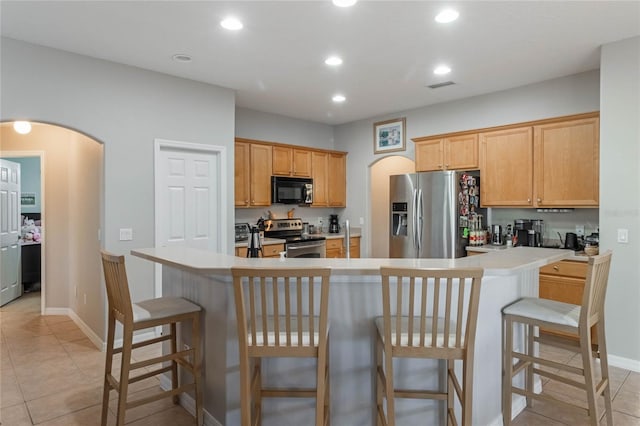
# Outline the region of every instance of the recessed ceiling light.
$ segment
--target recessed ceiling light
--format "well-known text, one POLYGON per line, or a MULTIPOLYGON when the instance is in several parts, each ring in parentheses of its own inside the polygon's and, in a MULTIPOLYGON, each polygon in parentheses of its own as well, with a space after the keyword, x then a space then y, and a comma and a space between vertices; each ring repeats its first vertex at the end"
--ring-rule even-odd
POLYGON ((15 121, 13 125, 14 130, 18 133, 21 134, 26 134, 30 133, 31 129, 32 128, 30 123, 26 121, 15 121))
POLYGON ((192 57, 190 55, 184 54, 176 54, 172 57, 174 61, 181 62, 190 62, 192 61, 192 57))
POLYGON ((228 17, 221 21, 220 24, 223 28, 230 30, 239 30, 243 28, 243 25, 241 21, 236 18, 232 17, 228 17))
POLYGON ((345 95, 337 94, 332 97, 333 102, 337 103, 341 103, 345 101, 346 99, 345 95))
POLYGON ((335 6, 342 7, 349 7, 355 5, 357 2, 357 0, 332 0, 332 1, 335 6))
POLYGON ((325 64, 332 66, 342 65, 343 61, 340 57, 334 56, 330 56, 325 60, 325 64))
POLYGON ((451 72, 451 68, 445 65, 439 65, 434 69, 433 73, 437 75, 443 75, 447 74, 451 72))
POLYGON ((459 13, 455 10, 451 9, 446 9, 442 11, 435 17, 436 21, 440 23, 447 23, 451 22, 455 20, 459 17, 459 13))

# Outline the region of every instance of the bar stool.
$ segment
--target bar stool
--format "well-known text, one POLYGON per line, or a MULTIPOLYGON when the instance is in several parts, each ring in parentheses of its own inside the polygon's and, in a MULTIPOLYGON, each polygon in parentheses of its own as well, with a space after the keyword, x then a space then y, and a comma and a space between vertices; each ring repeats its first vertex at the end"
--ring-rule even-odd
POLYGON ((503 424, 510 425, 512 415, 512 392, 526 397, 527 406, 531 407, 532 399, 539 399, 586 411, 590 418, 590 425, 598 425, 600 416, 596 402, 596 396, 603 396, 608 425, 613 425, 605 332, 605 321, 604 304, 612 253, 609 251, 601 255, 590 257, 581 306, 539 298, 524 298, 503 308, 503 314, 505 331, 503 335, 505 339, 503 358, 503 424), (566 402, 545 394, 535 394, 533 388, 534 373, 586 391, 588 408, 566 402), (579 350, 582 358, 582 369, 536 356, 534 349, 535 342, 572 350, 579 350), (516 352, 513 348, 513 323, 524 324, 526 331, 526 351, 516 352), (535 337, 535 327, 542 327, 546 330, 563 332, 572 334, 575 338, 543 334, 535 337), (545 366, 582 376, 580 381, 541 369, 537 366, 545 366), (525 372, 525 389, 513 386, 513 377, 523 371, 525 372), (594 357, 600 357, 601 380, 597 383, 594 372, 594 357), (597 342, 592 341, 591 330, 594 325, 597 329, 597 342))
POLYGON ((117 256, 101 250, 108 300, 108 328, 101 424, 106 426, 110 391, 114 389, 118 394, 117 413, 117 425, 125 425, 125 410, 170 396, 176 404, 179 400, 179 394, 191 390, 195 391, 195 401, 196 421, 199 426, 203 424, 200 345, 200 307, 182 298, 174 297, 164 297, 135 303, 131 302, 125 265, 124 256, 117 256), (171 372, 172 389, 157 394, 127 402, 127 393, 129 384, 167 372, 171 372), (131 363, 131 350, 163 341, 170 341, 171 353, 142 361, 131 363), (185 321, 192 321, 192 346, 189 350, 177 351, 176 324, 185 321), (133 331, 154 327, 168 324, 170 331, 162 336, 133 344, 133 331), (128 377, 131 371, 161 362, 170 362, 169 365, 135 377, 128 377), (193 375, 193 383, 178 386, 178 364, 193 375), (114 348, 114 341, 116 320, 123 325, 123 343, 121 348, 114 348), (112 374, 113 355, 122 353, 120 377, 118 381, 112 374))
POLYGON ((375 355, 376 367, 377 425, 395 425, 395 398, 408 398, 444 400, 446 404, 447 423, 457 424, 454 407, 454 395, 459 400, 462 412, 461 425, 471 425, 472 403, 474 343, 475 339, 480 290, 483 270, 478 268, 442 269, 409 269, 381 267, 383 316, 375 319, 377 334, 375 355), (393 358, 447 359, 447 382, 445 391, 394 389, 393 358), (463 381, 461 386, 454 370, 455 360, 462 360, 463 381), (386 397, 386 414, 383 406, 386 397))
POLYGON ((315 424, 319 426, 329 425, 329 384, 328 301, 330 268, 231 268, 231 270, 233 278, 238 331, 240 366, 240 403, 242 426, 257 425, 261 424, 263 397, 316 397, 315 424), (298 389, 264 388, 262 382, 261 359, 268 357, 304 357, 317 358, 316 385, 312 388, 298 389))

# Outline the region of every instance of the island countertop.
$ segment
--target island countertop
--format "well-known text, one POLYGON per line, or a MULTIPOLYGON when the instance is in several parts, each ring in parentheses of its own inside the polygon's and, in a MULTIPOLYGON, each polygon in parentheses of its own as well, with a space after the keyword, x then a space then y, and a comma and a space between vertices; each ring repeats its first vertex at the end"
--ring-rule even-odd
MULTIPOLYGON (((501 308, 522 297, 538 295, 539 267, 573 256, 569 250, 520 247, 456 259, 353 259, 331 258, 310 259, 246 258, 196 249, 177 247, 132 249, 133 255, 162 265, 162 295, 183 297, 203 307, 204 316, 202 338, 203 345, 204 397, 205 415, 213 417, 218 424, 239 425, 239 359, 233 290, 230 273, 232 266, 279 267, 285 266, 298 267, 328 266, 332 269, 329 308, 329 320, 331 324, 330 372, 331 380, 331 423, 342 425, 374 425, 375 383, 372 377, 375 334, 374 319, 382 314, 382 300, 379 270, 380 266, 441 268, 480 267, 484 269, 478 314, 474 367, 473 416, 475 425, 502 426, 500 389, 502 377, 502 323, 501 308)), ((274 399, 269 401, 263 417, 263 426, 281 426, 287 424, 310 424, 315 408, 314 400, 295 401, 274 399)), ((437 360, 425 366, 416 361, 404 360, 405 369, 393 375, 399 386, 409 388, 419 381, 421 385, 438 388, 437 360), (428 371, 422 375, 414 371, 428 371)), ((442 423, 438 401, 407 401, 402 419, 396 419, 396 426, 442 423)), ((309 386, 303 365, 308 361, 285 359, 268 359, 263 367, 271 372, 286 371, 286 375, 271 374, 272 379, 287 381, 287 386, 309 386)), ((524 398, 516 394, 513 405, 515 414, 525 407, 524 398)), ((515 341, 524 344, 524 335, 517 330, 515 341)))
POLYGON ((455 259, 390 259, 368 258, 346 259, 341 258, 297 259, 246 258, 185 247, 162 247, 158 248, 144 248, 132 250, 132 255, 165 265, 200 274, 230 275, 230 267, 262 266, 267 267, 277 266, 306 267, 313 265, 330 267, 335 275, 377 275, 381 266, 403 267, 412 268, 417 267, 438 268, 479 267, 485 269, 485 275, 511 275, 523 269, 535 268, 570 257, 572 253, 566 250, 522 247, 488 253, 482 256, 472 256, 455 259))

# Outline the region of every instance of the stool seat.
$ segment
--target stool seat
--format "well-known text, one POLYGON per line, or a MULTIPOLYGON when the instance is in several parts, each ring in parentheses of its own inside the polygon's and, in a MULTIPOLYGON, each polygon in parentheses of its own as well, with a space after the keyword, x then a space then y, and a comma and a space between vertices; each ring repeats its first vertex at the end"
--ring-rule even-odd
MULTIPOLYGON (((285 318, 278 318, 278 333, 275 332, 275 317, 267 316, 267 328, 262 327, 262 318, 256 319, 256 339, 255 346, 265 346, 265 333, 266 335, 266 346, 273 346, 280 345, 280 342, 286 342, 288 338, 291 346, 310 346, 317 347, 319 343, 319 336, 320 318, 315 315, 312 319, 308 316, 301 316, 301 325, 300 329, 301 333, 298 333, 299 324, 296 318, 291 320, 288 325, 285 318), (313 323, 313 327, 309 326, 313 323)), ((254 345, 253 336, 248 329, 248 345, 254 345)), ((329 324, 327 324, 327 336, 329 331, 329 324)))
POLYGON ((133 314, 133 323, 150 320, 157 320, 184 314, 193 313, 201 311, 201 307, 182 298, 178 297, 160 297, 162 298, 151 299, 132 304, 133 314))
POLYGON ((510 315, 526 317, 554 324, 578 327, 581 309, 581 307, 577 305, 547 299, 533 298, 528 297, 520 300, 502 309, 505 315, 510 315))
MULTIPOLYGON (((413 338, 409 339, 409 327, 410 317, 401 317, 400 336, 400 346, 409 346, 410 341, 415 342, 421 340, 421 335, 417 321, 413 321, 411 334, 413 338)), ((456 342, 456 334, 451 332, 446 345, 445 342, 445 322, 443 318, 438 318, 437 322, 436 343, 430 343, 430 346, 439 348, 450 347, 456 342)), ((374 321, 380 338, 384 344, 385 335, 384 330, 384 317, 376 317, 374 321)), ((425 332, 423 336, 425 342, 432 342, 432 332, 425 332)), ((391 334, 391 341, 396 343, 397 337, 396 328, 393 326, 391 334)), ((453 321, 449 321, 449 329, 456 330, 456 323, 453 321)), ((425 317, 425 322, 431 324, 433 321, 433 317, 425 317)), ((461 335, 461 343, 464 344, 464 335, 461 335)))

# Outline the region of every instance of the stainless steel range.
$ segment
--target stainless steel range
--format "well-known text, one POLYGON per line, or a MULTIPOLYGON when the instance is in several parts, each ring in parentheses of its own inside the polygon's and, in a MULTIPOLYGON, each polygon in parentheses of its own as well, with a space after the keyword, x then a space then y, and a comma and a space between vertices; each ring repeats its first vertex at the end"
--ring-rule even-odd
POLYGON ((322 258, 326 257, 326 237, 312 234, 303 235, 303 224, 302 219, 298 218, 293 219, 277 219, 265 220, 264 225, 264 234, 265 238, 277 238, 286 240, 286 256, 289 258, 322 258))

